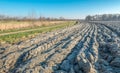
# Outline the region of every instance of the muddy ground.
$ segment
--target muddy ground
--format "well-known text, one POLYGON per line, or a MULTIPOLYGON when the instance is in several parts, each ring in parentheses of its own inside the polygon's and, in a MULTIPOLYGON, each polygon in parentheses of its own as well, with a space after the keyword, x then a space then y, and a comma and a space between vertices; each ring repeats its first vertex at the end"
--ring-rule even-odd
POLYGON ((80 23, 71 27, 66 27, 66 28, 55 31, 42 34, 39 35, 32 39, 12 45, 6 45, 8 46, 1 45, 0 48, 0 73, 120 73, 120 37, 119 35, 117 30, 115 31, 111 30, 114 28, 115 30, 116 26, 115 28, 110 25, 106 24, 94 23, 87 23, 83 22, 85 23, 80 23))

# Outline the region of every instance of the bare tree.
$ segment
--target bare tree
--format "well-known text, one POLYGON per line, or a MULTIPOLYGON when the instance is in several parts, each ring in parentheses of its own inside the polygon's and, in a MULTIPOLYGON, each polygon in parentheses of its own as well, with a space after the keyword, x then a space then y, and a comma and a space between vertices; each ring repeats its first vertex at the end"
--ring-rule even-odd
POLYGON ((35 26, 36 14, 35 10, 32 9, 32 10, 28 16, 28 18, 30 22, 31 25, 34 26, 35 26))

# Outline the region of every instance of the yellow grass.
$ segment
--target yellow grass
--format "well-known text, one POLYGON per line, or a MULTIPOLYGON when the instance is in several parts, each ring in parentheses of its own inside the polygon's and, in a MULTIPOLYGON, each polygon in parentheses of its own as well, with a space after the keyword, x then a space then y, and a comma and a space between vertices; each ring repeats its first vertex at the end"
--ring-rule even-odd
POLYGON ((14 29, 19 29, 28 27, 39 26, 46 26, 55 24, 60 23, 64 23, 66 21, 33 21, 35 22, 29 21, 0 21, 0 29, 1 31, 5 30, 14 29))

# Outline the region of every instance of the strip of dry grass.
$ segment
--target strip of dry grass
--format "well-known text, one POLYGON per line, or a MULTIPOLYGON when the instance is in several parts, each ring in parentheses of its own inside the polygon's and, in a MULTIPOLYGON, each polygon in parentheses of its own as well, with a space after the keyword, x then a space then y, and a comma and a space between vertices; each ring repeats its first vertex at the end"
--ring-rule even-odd
POLYGON ((64 23, 66 21, 0 21, 0 31, 8 30, 15 29, 20 29, 33 27, 40 26, 46 26, 60 23, 64 23))
MULTIPOLYGON (((17 42, 25 40, 31 38, 35 37, 37 34, 45 32, 49 32, 55 30, 67 27, 74 25, 76 22, 74 21, 66 21, 68 22, 61 23, 57 23, 57 25, 47 26, 37 27, 33 29, 38 29, 36 30, 31 29, 33 30, 31 31, 23 32, 19 33, 6 35, 2 36, 0 36, 0 43, 11 43, 9 44, 17 43, 17 42)), ((31 30, 30 28, 29 30, 31 30)), ((14 31, 14 30, 13 29, 13 31, 14 31)), ((15 29, 15 31, 16 31, 16 30, 15 29)))

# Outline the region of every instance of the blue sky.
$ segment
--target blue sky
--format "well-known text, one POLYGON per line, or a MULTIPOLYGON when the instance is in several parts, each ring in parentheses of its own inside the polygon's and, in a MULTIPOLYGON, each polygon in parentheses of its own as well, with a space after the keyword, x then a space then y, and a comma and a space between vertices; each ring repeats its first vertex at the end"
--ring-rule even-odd
POLYGON ((54 17, 59 17, 61 16, 67 18, 84 18, 86 15, 91 14, 91 15, 98 14, 103 14, 120 13, 120 0, 0 0, 0 14, 3 14, 13 16, 29 16, 32 12, 37 16, 54 17))

